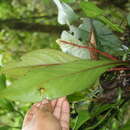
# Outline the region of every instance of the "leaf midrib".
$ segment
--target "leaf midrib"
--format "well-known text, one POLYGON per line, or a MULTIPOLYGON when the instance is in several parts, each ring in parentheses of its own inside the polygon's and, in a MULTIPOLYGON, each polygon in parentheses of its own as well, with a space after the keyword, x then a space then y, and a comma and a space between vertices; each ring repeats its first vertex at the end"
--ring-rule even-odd
POLYGON ((51 79, 45 80, 45 81, 40 83, 40 84, 44 83, 44 84, 50 81, 50 80, 54 80, 68 76, 75 74, 80 74, 78 73, 85 72, 91 70, 96 69, 110 65, 119 64, 123 63, 121 62, 113 62, 105 64, 104 64, 92 67, 80 70, 80 71, 70 73, 61 75, 59 76, 53 77, 55 78, 49 78, 51 79))

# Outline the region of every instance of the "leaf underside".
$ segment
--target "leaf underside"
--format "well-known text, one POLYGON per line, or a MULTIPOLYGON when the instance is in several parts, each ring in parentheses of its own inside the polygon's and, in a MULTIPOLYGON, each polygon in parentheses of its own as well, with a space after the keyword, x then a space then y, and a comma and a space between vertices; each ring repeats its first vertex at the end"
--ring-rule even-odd
POLYGON ((20 61, 15 61, 8 64, 4 67, 2 71, 4 72, 2 73, 6 73, 9 77, 17 78, 27 73, 27 72, 33 70, 31 69, 36 69, 40 67, 52 65, 65 63, 73 61, 78 60, 78 58, 64 53, 60 51, 52 49, 38 49, 40 50, 36 50, 28 53, 22 56, 20 61))
POLYGON ((52 99, 64 96, 83 90, 87 88, 88 89, 94 84, 101 74, 107 70, 108 69, 118 64, 116 62, 114 63, 111 61, 106 60, 102 61, 79 60, 73 62, 62 64, 63 65, 50 66, 33 70, 18 80, 13 83, 12 86, 9 87, 0 92, 0 97, 2 97, 13 100, 17 100, 27 102, 33 102, 42 100, 42 98, 47 98, 52 99))

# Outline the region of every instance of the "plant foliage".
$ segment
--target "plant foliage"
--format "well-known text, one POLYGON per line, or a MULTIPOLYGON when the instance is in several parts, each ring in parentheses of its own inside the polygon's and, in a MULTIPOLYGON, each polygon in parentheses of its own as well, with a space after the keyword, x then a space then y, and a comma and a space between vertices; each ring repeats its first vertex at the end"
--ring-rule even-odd
POLYGON ((130 104, 130 77, 130 40, 129 36, 130 32, 130 6, 130 2, 126 0, 122 2, 119 0, 102 0, 98 1, 74 0, 24 0, 20 1, 14 0, 1 0, 0 3, 0 63, 1 67, 0 76, 0 130, 14 130, 21 129, 23 119, 26 112, 33 103, 38 102, 46 98, 52 100, 66 95, 71 105, 71 117, 70 128, 74 130, 115 130, 113 129, 129 130, 130 110, 129 112, 130 104))

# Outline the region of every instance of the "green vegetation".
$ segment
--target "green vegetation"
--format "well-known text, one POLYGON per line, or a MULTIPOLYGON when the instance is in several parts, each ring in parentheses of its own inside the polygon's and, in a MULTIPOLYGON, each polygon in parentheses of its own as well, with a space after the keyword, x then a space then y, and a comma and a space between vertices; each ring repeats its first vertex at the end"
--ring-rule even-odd
POLYGON ((129 130, 130 128, 130 69, 130 0, 88 0, 18 0, 0 0, 0 64, 1 68, 0 79, 0 130, 20 130, 21 128, 23 119, 25 114, 32 104, 45 98, 54 99, 66 95, 71 105, 71 118, 70 127, 74 130, 129 130))

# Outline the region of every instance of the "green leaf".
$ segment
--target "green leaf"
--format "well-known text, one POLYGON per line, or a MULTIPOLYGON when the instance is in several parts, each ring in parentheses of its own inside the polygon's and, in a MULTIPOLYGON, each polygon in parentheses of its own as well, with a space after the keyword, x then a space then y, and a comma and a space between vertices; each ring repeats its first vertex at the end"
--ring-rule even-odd
POLYGON ((94 3, 90 2, 81 2, 80 5, 83 10, 88 17, 94 18, 103 14, 104 14, 104 11, 96 6, 94 3))
POLYGON ((99 126, 100 126, 102 122, 104 122, 107 118, 111 111, 111 109, 108 111, 107 111, 105 115, 101 117, 100 115, 98 118, 98 122, 97 122, 91 126, 86 128, 85 130, 91 130, 95 129, 99 126))
POLYGON ((0 18, 7 18, 7 16, 10 16, 12 12, 10 11, 12 11, 11 6, 11 5, 7 3, 4 1, 5 2, 1 2, 0 5, 0 18))
POLYGON ((56 5, 57 5, 58 11, 58 22, 61 24, 66 24, 70 25, 70 24, 78 19, 78 17, 74 12, 72 8, 70 6, 63 2, 61 2, 58 0, 53 0, 56 5))
POLYGON ((7 74, 8 76, 13 77, 18 77, 23 75, 29 71, 30 70, 41 67, 42 66, 44 66, 52 64, 59 64, 68 62, 78 60, 78 58, 69 55, 59 51, 51 49, 39 49, 41 50, 36 50, 28 53, 22 56, 20 61, 18 61, 12 62, 8 64, 4 67, 3 72, 7 74))
POLYGON ((130 25, 130 14, 128 14, 127 19, 129 27, 130 25))
POLYGON ((46 4, 48 4, 52 1, 48 0, 44 0, 42 1, 46 4))
POLYGON ((1 98, 5 98, 13 100, 26 101, 26 102, 33 101, 38 101, 43 99, 41 98, 45 98, 52 99, 72 94, 73 93, 78 92, 85 89, 85 88, 89 89, 96 81, 103 72, 112 67, 113 67, 119 63, 105 60, 101 61, 80 60, 78 61, 74 61, 72 62, 54 66, 50 66, 33 70, 18 80, 13 83, 10 87, 2 91, 0 91, 0 96, 1 98))
POLYGON ((116 31, 123 32, 123 29, 120 28, 119 25, 115 24, 113 24, 110 20, 103 16, 104 14, 104 10, 101 9, 97 7, 94 3, 90 2, 81 2, 80 7, 81 5, 81 7, 85 13, 87 17, 94 18, 95 18, 101 21, 106 24, 114 30, 116 31))
POLYGON ((82 100, 83 100, 86 95, 86 91, 81 91, 76 93, 75 93, 68 96, 67 97, 68 101, 70 102, 74 102, 77 101, 75 102, 82 100))
POLYGON ((114 30, 120 32, 122 32, 123 34, 124 30, 120 27, 120 25, 112 23, 110 20, 103 16, 100 16, 98 19, 109 26, 110 27, 114 30))
POLYGON ((94 106, 91 110, 90 112, 91 118, 99 116, 99 114, 101 114, 103 112, 115 107, 117 105, 115 104, 94 104, 94 106))
POLYGON ((6 78, 4 74, 1 74, 0 77, 0 90, 7 88, 6 87, 6 78))
MULTIPOLYGON (((5 109, 9 111, 13 111, 13 108, 11 104, 8 100, 4 99, 0 99, 0 108, 5 109)), ((6 88, 6 78, 4 74, 1 74, 0 77, 0 91, 1 91, 6 88)))
POLYGON ((88 111, 87 110, 83 110, 81 111, 80 112, 79 110, 77 119, 74 130, 78 130, 86 121, 90 119, 90 115, 88 111))
POLYGON ((105 25, 99 21, 97 20, 84 19, 83 22, 84 23, 80 25, 80 27, 82 30, 86 30, 88 32, 90 31, 91 27, 92 24, 96 35, 97 47, 97 49, 102 50, 100 51, 106 52, 112 55, 118 56, 120 55, 122 51, 121 50, 121 42, 119 38, 105 25))
POLYGON ((10 127, 6 126, 2 126, 1 128, 0 126, 0 130, 10 130, 10 127))
POLYGON ((0 99, 0 108, 5 109, 9 111, 13 111, 14 109, 11 103, 12 102, 7 101, 9 100, 4 99, 0 99))

